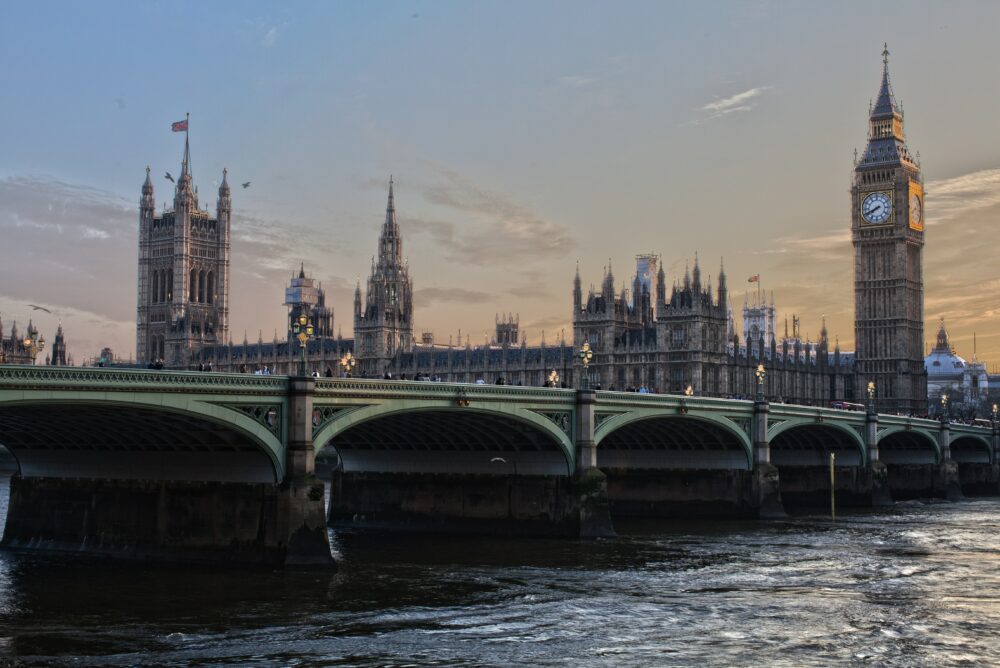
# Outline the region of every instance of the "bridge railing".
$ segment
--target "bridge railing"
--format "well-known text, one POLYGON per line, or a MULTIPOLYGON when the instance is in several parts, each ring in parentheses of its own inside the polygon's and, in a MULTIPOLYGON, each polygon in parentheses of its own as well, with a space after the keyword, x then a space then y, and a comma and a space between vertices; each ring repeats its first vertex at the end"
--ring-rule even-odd
POLYGON ((24 365, 0 365, 0 387, 10 388, 23 386, 35 389, 77 389, 92 388, 97 389, 162 390, 166 387, 194 392, 244 392, 249 391, 266 394, 285 393, 289 378, 281 376, 259 376, 247 374, 211 373, 191 371, 174 371, 85 367, 32 366, 24 365))
POLYGON ((574 403, 576 391, 571 389, 464 383, 411 380, 389 380, 375 379, 319 378, 316 382, 316 395, 336 394, 341 395, 355 393, 367 395, 390 396, 418 396, 426 398, 455 398, 460 395, 483 400, 520 400, 536 402, 574 403))

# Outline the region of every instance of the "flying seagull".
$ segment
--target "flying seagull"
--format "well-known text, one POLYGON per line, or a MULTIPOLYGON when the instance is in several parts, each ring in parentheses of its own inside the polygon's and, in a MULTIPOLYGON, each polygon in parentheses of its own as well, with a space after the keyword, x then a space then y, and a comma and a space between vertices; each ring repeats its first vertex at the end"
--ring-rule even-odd
POLYGON ((169 172, 166 172, 165 174, 165 178, 170 181, 174 183, 175 183, 175 181, 173 177, 171 176, 169 172))
POLYGON ((52 311, 44 307, 32 304, 28 304, 28 306, 32 308, 34 310, 40 310, 50 314, 52 313, 52 311))
POLYGON ((251 184, 250 180, 241 184, 244 189, 248 188, 251 184))

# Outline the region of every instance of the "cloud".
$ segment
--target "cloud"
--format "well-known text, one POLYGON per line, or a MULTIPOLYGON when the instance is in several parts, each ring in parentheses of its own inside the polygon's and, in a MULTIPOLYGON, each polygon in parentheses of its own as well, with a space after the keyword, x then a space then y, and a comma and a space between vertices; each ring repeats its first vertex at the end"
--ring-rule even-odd
POLYGON ((526 285, 512 288, 508 290, 509 294, 518 297, 528 299, 547 299, 552 296, 550 292, 538 285, 526 285))
POLYGON ((260 45, 265 48, 273 47, 276 41, 278 26, 271 26, 266 32, 263 36, 260 41, 260 45))
POLYGON ((963 217, 975 211, 1000 204, 1000 169, 985 169, 951 178, 926 182, 926 203, 927 225, 933 225, 963 217))
POLYGON ((744 113, 753 110, 759 101, 757 98, 764 92, 773 87, 769 86, 758 86, 725 98, 707 103, 698 110, 704 113, 703 117, 686 122, 682 125, 697 125, 707 120, 711 120, 735 113, 744 113))
POLYGON ((500 265, 515 262, 523 264, 538 260, 563 257, 577 245, 566 227, 541 217, 526 207, 511 201, 501 195, 480 187, 453 171, 442 170, 443 181, 422 187, 424 199, 432 204, 464 215, 461 227, 450 221, 401 217, 409 231, 427 235, 444 249, 448 259, 456 262, 478 265, 500 265))
MULTIPOLYGON (((545 330, 550 333, 566 329, 570 331, 567 335, 567 339, 571 339, 572 324, 569 318, 564 316, 552 316, 550 317, 536 319, 522 325, 523 329, 527 330, 529 329, 535 331, 538 336, 541 330, 545 330)), ((553 338, 547 337, 550 343, 553 338)))
POLYGON ((414 291, 414 307, 428 307, 436 303, 478 304, 495 298, 495 295, 485 292, 460 288, 422 288, 414 291))

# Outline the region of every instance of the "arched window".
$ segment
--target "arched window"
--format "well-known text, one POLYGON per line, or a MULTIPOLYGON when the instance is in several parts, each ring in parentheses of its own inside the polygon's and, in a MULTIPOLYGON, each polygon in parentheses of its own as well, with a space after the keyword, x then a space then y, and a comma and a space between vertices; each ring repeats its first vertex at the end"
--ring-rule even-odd
POLYGON ((207 303, 212 304, 214 303, 214 298, 216 290, 214 272, 210 271, 207 276, 207 292, 206 299, 207 303))
POLYGON ((198 277, 198 302, 202 303, 206 303, 206 295, 205 272, 201 270, 198 277))
POLYGON ((173 273, 172 269, 167 269, 167 280, 166 284, 167 286, 165 296, 165 301, 172 301, 172 297, 173 273))
POLYGON ((189 290, 189 301, 193 303, 196 301, 197 293, 197 274, 196 270, 192 269, 190 273, 189 290))
POLYGON ((159 289, 159 276, 158 272, 154 271, 151 278, 151 293, 150 301, 154 303, 158 301, 159 289))

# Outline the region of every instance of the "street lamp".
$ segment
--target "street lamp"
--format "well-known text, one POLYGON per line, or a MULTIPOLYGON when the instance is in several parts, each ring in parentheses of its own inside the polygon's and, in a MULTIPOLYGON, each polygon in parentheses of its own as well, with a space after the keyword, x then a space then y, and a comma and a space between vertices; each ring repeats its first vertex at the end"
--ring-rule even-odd
POLYGON ((313 337, 314 330, 312 322, 305 313, 301 313, 293 322, 292 331, 299 343, 301 354, 299 366, 299 377, 306 377, 306 349, 308 341, 313 337))
POLYGON ((766 371, 763 364, 759 364, 754 373, 757 380, 757 391, 756 400, 761 403, 764 399, 764 384, 766 376, 766 371))
POLYGON ((874 414, 875 412, 874 400, 876 391, 876 386, 874 382, 870 380, 867 384, 868 408, 868 413, 874 414))
POLYGON ((549 386, 554 388, 558 386, 560 378, 556 370, 553 369, 548 376, 548 380, 549 386))
POLYGON ((1000 413, 1000 407, 996 402, 992 406, 992 418, 994 423, 996 423, 998 419, 998 413, 1000 413))
POLYGON ((944 422, 947 420, 948 400, 948 395, 943 393, 940 398, 941 406, 941 421, 944 422))
POLYGON ((693 386, 689 384, 685 389, 683 394, 687 397, 691 397, 694 393, 693 386))
POLYGON ((593 357, 593 352, 590 346, 589 341, 585 341, 583 344, 579 353, 583 368, 583 376, 581 384, 581 388, 585 390, 589 390, 589 365, 593 357))
POLYGON ((30 332, 28 337, 25 338, 22 342, 24 347, 31 357, 32 365, 36 363, 37 354, 44 349, 45 345, 44 337, 39 338, 37 330, 30 332))
POLYGON ((348 378, 350 378, 354 368, 355 368, 357 361, 353 356, 351 352, 347 352, 340 360, 340 364, 348 378))

